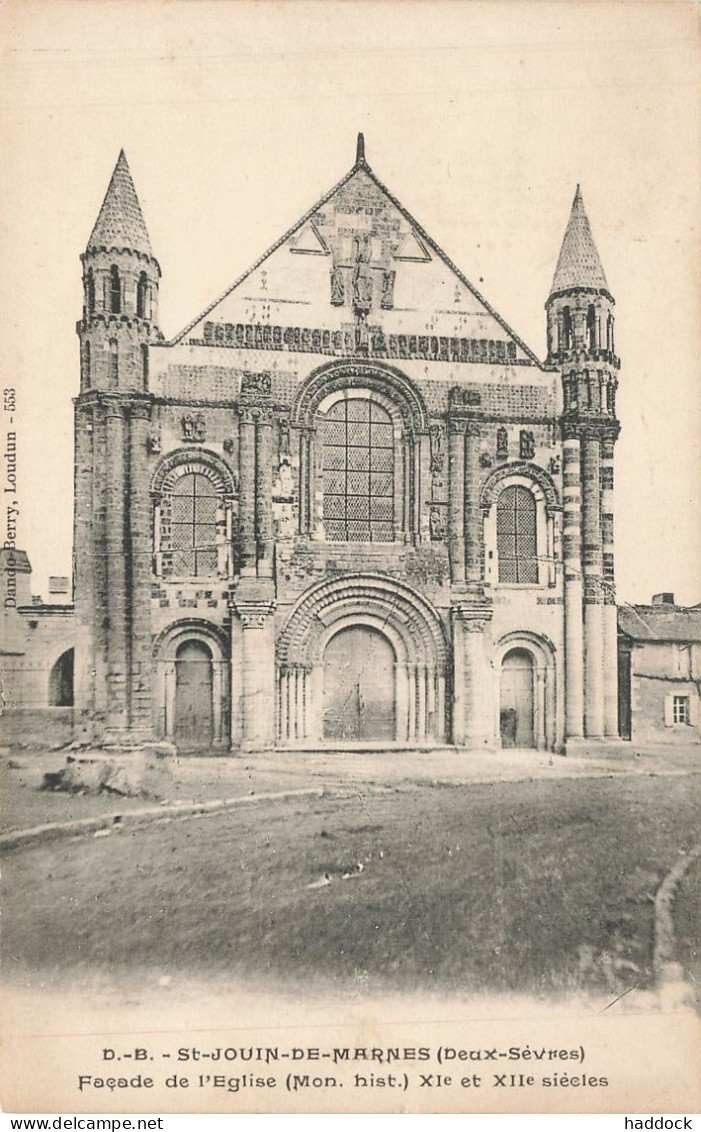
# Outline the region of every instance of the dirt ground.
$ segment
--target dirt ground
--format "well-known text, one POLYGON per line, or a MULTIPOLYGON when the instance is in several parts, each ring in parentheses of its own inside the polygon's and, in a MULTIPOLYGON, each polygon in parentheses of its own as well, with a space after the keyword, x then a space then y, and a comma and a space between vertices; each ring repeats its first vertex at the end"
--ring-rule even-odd
MULTIPOLYGON (((30 984, 47 973, 78 977, 87 973, 144 970, 157 978, 212 974, 282 986, 355 987, 364 994, 421 989, 466 993, 517 991, 547 997, 577 991, 618 995, 651 986, 653 896, 665 875, 699 835, 699 778, 682 759, 568 760, 532 753, 526 765, 510 752, 509 757, 409 756, 400 767, 396 756, 263 756, 258 760, 183 760, 174 781, 182 795, 198 790, 223 796, 327 784, 326 797, 265 800, 207 817, 185 818, 174 815, 149 826, 35 846, 5 856, 5 974, 30 984)), ((695 923, 696 898, 691 882, 679 894, 680 955, 689 975, 699 978, 695 923)), ((39 804, 54 821, 59 808, 106 807, 102 798, 47 796, 39 804)), ((17 797, 42 794, 29 784, 39 765, 11 770, 17 797)))
MULTIPOLYGON (((162 797, 151 801, 196 802, 312 787, 349 788, 372 785, 389 788, 410 783, 457 785, 476 782, 553 780, 558 778, 627 777, 643 774, 666 776, 701 771, 701 748, 662 747, 646 748, 627 744, 618 746, 611 754, 597 747, 577 758, 533 751, 502 751, 486 753, 459 753, 451 750, 406 752, 387 751, 302 753, 290 751, 226 757, 179 757, 168 761, 172 778, 162 797)), ((0 758, 0 832, 110 813, 115 814, 143 807, 149 800, 106 793, 75 795, 41 789, 44 773, 57 771, 66 764, 64 752, 6 752, 0 758)))

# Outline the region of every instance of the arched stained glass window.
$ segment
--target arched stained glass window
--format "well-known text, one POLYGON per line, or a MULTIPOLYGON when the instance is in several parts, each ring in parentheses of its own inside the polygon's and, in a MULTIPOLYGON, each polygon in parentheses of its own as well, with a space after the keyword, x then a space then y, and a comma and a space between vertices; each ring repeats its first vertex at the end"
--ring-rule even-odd
POLYGON ((394 426, 388 412, 374 401, 364 398, 338 400, 325 414, 320 426, 323 455, 323 515, 326 538, 333 541, 371 542, 391 542, 394 538, 394 426))
POLYGON ((190 473, 180 477, 174 487, 171 499, 171 527, 172 573, 177 576, 211 576, 217 574, 217 514, 218 498, 215 485, 204 475, 197 473, 190 473))
POLYGON ((499 497, 497 507, 497 549, 499 573, 499 581, 505 583, 538 584, 536 502, 532 492, 525 487, 513 485, 505 487, 499 497))

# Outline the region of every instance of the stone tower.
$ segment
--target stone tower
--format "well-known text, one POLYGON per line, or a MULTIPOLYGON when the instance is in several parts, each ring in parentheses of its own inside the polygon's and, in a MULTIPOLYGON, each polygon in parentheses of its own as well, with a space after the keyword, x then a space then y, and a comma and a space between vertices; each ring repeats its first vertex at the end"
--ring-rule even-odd
POLYGON ((151 635, 149 601, 151 542, 149 519, 148 442, 151 399, 148 389, 148 344, 162 339, 156 323, 160 267, 155 259, 126 158, 122 150, 82 260, 84 292, 83 317, 77 325, 81 355, 80 394, 75 402, 75 481, 74 578, 77 631, 76 648, 76 736, 88 742, 138 744, 151 733, 151 635))
POLYGON ((562 417, 564 496, 563 548, 564 552, 566 656, 566 733, 569 739, 617 737, 617 634, 613 539, 614 447, 620 428, 616 415, 617 375, 620 365, 615 353, 613 300, 595 244, 578 185, 547 304, 548 362, 559 367, 562 375, 563 412, 562 417))

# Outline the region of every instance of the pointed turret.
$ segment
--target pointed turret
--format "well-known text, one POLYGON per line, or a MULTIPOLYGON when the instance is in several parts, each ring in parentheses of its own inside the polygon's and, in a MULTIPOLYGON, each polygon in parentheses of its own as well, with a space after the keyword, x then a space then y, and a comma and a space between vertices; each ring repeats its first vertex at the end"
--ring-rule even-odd
POLYGON ((582 288, 608 291, 608 285, 592 234, 584 205, 579 183, 576 190, 551 289, 550 296, 574 288, 582 288))
POLYGON ((613 308, 615 303, 607 282, 584 206, 581 190, 577 185, 546 308, 548 313, 548 359, 550 363, 558 363, 576 356, 577 360, 607 361, 616 369, 619 363, 615 357, 613 308))
POLYGON ((82 319, 77 328, 81 341, 81 392, 96 389, 143 391, 148 390, 148 343, 161 338, 158 328, 158 295, 160 268, 153 254, 147 229, 124 151, 121 151, 83 257, 84 308, 82 319))
POLYGON ((122 148, 101 208, 87 245, 87 251, 93 251, 102 248, 126 248, 152 257, 151 243, 124 150, 122 148))

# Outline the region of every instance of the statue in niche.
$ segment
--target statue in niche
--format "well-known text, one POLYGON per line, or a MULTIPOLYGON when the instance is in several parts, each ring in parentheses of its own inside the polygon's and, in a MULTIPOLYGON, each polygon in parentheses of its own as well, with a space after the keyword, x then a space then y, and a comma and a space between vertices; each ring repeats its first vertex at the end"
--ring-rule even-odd
POLYGON ((520 430, 520 458, 523 460, 530 460, 534 458, 535 454, 535 441, 533 432, 525 430, 520 430))
POLYGON ((296 530, 296 521, 291 504, 284 503, 280 505, 280 513, 275 522, 277 539, 283 539, 295 538, 296 530))
POLYGON ((273 496, 283 498, 291 498, 293 495, 293 472, 289 456, 282 456, 277 475, 273 488, 273 496))
POLYGON ((356 236, 354 240, 354 257, 355 267, 353 275, 353 305, 357 312, 367 312, 372 308, 373 287, 372 272, 368 265, 370 260, 370 251, 369 240, 367 236, 356 236))
POLYGON ((433 472, 442 472, 444 464, 443 430, 440 424, 433 424, 429 426, 430 452, 430 470, 433 472))
POLYGON ((290 423, 289 419, 284 417, 279 420, 278 426, 279 432, 279 443, 278 448, 280 461, 284 456, 288 456, 290 452, 290 423))
POLYGON ((497 438, 496 455, 498 460, 506 460, 508 457, 508 430, 504 427, 500 427, 497 431, 497 438))
POLYGON ((204 418, 202 413, 195 415, 188 413, 183 416, 181 423, 183 439, 198 442, 204 441, 206 434, 206 427, 204 418))
POLYGON ((155 431, 150 434, 148 438, 148 451, 152 454, 160 454, 162 450, 161 443, 161 437, 160 432, 155 431))
POLYGON ((392 309, 394 304, 394 286, 396 273, 392 270, 384 270, 382 280, 382 292, 381 305, 382 309, 392 309))
POLYGON ((444 533, 443 521, 440 508, 432 507, 430 512, 429 523, 429 528, 431 541, 443 541, 444 533))
POLYGON ((551 474, 559 474, 561 469, 561 460, 559 454, 550 458, 549 465, 549 470, 551 474))
POLYGON ((228 455, 232 455, 234 451, 234 440, 232 437, 224 438, 223 445, 223 449, 228 455))
POLYGON ((345 302, 345 283, 343 269, 339 267, 333 267, 331 275, 331 304, 337 306, 343 306, 345 302))
POLYGON ((355 341, 355 349, 357 353, 368 355, 369 337, 368 330, 365 318, 362 314, 358 314, 355 321, 355 331, 354 335, 355 341))
POLYGON ((492 459, 491 455, 487 452, 482 452, 480 455, 480 466, 484 468, 490 468, 492 465, 492 459))

